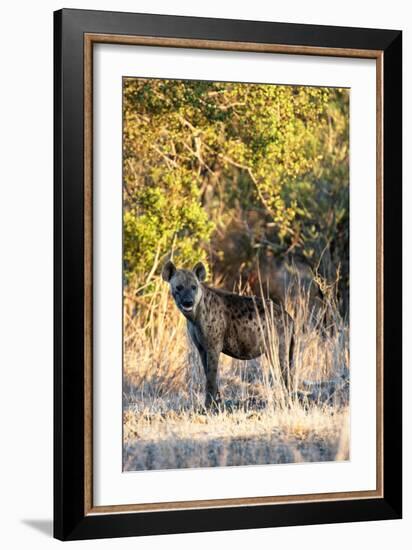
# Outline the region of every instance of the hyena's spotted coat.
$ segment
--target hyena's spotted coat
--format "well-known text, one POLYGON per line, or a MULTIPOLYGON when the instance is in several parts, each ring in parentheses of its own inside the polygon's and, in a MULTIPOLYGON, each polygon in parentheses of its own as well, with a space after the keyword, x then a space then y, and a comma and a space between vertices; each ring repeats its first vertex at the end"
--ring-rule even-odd
POLYGON ((243 296, 211 287, 203 283, 207 275, 203 263, 198 263, 193 270, 177 269, 171 261, 165 264, 162 273, 163 279, 169 283, 173 297, 178 308, 186 318, 189 334, 199 353, 206 377, 206 408, 219 402, 220 398, 217 385, 217 375, 219 355, 223 353, 237 359, 246 360, 258 357, 265 351, 264 341, 267 336, 267 318, 273 318, 279 341, 279 361, 286 385, 289 386, 289 359, 292 353, 293 339, 293 322, 281 304, 267 299, 266 304, 260 298, 243 296))

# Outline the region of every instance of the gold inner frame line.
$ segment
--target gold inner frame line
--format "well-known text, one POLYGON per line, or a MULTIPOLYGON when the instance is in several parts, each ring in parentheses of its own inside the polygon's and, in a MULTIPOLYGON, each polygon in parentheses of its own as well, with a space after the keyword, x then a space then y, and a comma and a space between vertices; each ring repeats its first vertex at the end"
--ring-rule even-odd
POLYGON ((142 36, 86 33, 84 37, 84 267, 84 434, 84 511, 85 515, 115 513, 146 512, 280 504, 290 503, 383 498, 383 321, 383 260, 384 256, 383 243, 383 51, 340 48, 330 48, 275 44, 269 44, 142 36), (358 58, 376 59, 376 280, 377 289, 376 296, 377 317, 376 352, 376 490, 294 495, 232 498, 119 505, 94 506, 93 501, 93 47, 94 43, 99 43, 233 51, 358 58))

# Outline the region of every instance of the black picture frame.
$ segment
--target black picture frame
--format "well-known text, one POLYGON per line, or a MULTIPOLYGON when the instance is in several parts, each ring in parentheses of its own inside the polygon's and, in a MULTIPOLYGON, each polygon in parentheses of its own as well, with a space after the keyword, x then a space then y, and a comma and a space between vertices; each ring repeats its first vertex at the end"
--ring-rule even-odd
POLYGON ((402 218, 402 31, 215 19, 64 9, 54 13, 54 245, 54 537, 66 540, 241 529, 401 518, 402 510, 402 218), (87 33, 125 35, 296 46, 311 48, 333 48, 381 51, 383 60, 383 246, 384 250, 383 279, 383 340, 383 496, 379 498, 346 499, 323 502, 303 502, 162 511, 94 514, 85 512, 85 457, 84 318, 85 303, 84 282, 85 265, 84 256, 85 222, 84 217, 84 38, 87 33))

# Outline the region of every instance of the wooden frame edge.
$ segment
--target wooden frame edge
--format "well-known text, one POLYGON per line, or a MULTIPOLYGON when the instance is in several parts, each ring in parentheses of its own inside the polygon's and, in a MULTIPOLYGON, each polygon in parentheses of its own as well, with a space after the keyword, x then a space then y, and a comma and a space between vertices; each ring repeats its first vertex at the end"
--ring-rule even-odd
POLYGON ((373 491, 365 491, 341 493, 328 493, 292 495, 259 497, 246 497, 223 499, 166 502, 120 505, 109 505, 95 506, 90 508, 87 515, 92 515, 120 513, 159 512, 178 510, 195 510, 215 508, 226 508, 258 506, 320 502, 331 502, 345 500, 366 500, 379 498, 383 498, 377 490, 373 491))
POLYGON ((85 340, 84 351, 84 360, 85 364, 84 375, 84 414, 85 418, 84 427, 84 510, 86 516, 93 507, 93 375, 93 247, 93 46, 92 42, 85 39, 84 44, 84 264, 85 268, 84 277, 84 336, 85 340))
POLYGON ((223 50, 249 52, 272 53, 283 53, 301 55, 364 58, 377 59, 381 54, 381 50, 374 50, 347 48, 334 48, 263 43, 249 42, 240 42, 204 39, 175 38, 131 35, 122 35, 98 33, 84 33, 85 44, 90 43, 122 44, 127 45, 157 46, 179 48, 223 50))
POLYGON ((362 500, 384 498, 383 474, 384 470, 383 459, 383 269, 384 252, 383 247, 383 70, 384 51, 380 50, 369 50, 345 48, 333 48, 209 40, 92 33, 84 33, 84 40, 84 191, 85 208, 84 213, 84 261, 85 265, 84 284, 85 299, 84 304, 85 325, 84 334, 85 341, 84 352, 85 370, 84 379, 84 407, 85 415, 84 438, 85 459, 84 464, 84 510, 85 516, 114 513, 147 512, 267 505, 306 502, 323 502, 343 500, 362 500), (376 349, 377 353, 376 376, 376 415, 377 420, 376 433, 376 490, 317 494, 234 498, 121 505, 93 506, 93 445, 92 441, 93 415, 93 334, 92 330, 93 294, 93 275, 92 271, 93 247, 93 222, 92 209, 93 127, 92 107, 93 77, 93 43, 100 43, 222 50, 252 52, 376 59, 376 221, 377 253, 376 257, 377 279, 376 303, 377 309, 377 330, 376 349))
POLYGON ((384 73, 384 55, 382 51, 376 60, 376 319, 377 323, 376 328, 376 436, 376 460, 380 467, 376 472, 376 480, 377 490, 382 498, 384 494, 384 455, 383 450, 384 432, 384 398, 383 394, 384 382, 384 187, 383 166, 384 134, 383 130, 384 116, 384 99, 383 95, 384 73))

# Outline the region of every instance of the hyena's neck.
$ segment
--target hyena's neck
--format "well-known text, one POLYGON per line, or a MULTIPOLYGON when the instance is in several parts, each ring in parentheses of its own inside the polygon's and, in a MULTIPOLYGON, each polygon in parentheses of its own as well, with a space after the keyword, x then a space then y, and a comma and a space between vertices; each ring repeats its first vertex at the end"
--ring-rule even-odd
POLYGON ((202 296, 196 309, 194 321, 198 323, 203 323, 209 319, 213 314, 213 308, 215 307, 217 298, 212 288, 211 288, 206 285, 202 284, 202 296))

